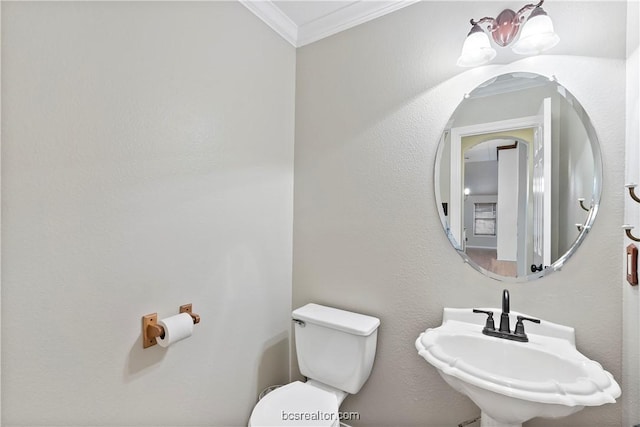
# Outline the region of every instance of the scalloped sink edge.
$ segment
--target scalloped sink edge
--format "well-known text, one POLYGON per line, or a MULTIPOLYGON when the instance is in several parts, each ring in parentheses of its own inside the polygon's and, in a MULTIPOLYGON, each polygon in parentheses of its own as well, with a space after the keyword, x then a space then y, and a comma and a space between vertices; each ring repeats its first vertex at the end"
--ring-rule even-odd
MULTIPOLYGON (((444 308, 442 326, 428 329, 419 336, 415 343, 418 354, 435 367, 448 384, 469 397, 491 418, 512 425, 517 425, 534 417, 562 417, 578 411, 585 406, 597 406, 614 402, 621 394, 621 389, 611 374, 602 368, 598 362, 591 360, 578 351, 575 346, 575 332, 573 328, 542 320, 540 324, 526 324, 526 331, 530 342, 525 343, 487 336, 481 333, 486 317, 474 313, 469 309, 444 308)), ((515 325, 516 316, 522 313, 510 312, 510 325, 515 325)), ((501 309, 487 308, 495 313, 500 313, 501 309)))

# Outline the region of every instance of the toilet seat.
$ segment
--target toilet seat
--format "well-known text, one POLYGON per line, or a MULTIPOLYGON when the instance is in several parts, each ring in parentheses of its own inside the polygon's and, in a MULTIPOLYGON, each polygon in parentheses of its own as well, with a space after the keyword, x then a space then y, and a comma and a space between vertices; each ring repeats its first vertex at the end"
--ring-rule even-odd
POLYGON ((299 381, 295 381, 269 393, 260 400, 254 408, 249 421, 249 427, 260 427, 275 426, 279 427, 294 426, 335 427, 339 427, 338 402, 336 395, 330 392, 299 381))

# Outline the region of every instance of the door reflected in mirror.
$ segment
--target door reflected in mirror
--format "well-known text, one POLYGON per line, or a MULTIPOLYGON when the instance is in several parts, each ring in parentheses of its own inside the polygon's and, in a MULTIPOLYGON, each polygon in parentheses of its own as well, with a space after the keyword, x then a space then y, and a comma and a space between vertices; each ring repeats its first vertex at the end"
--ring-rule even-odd
POLYGON ((576 249, 589 230, 597 212, 600 197, 601 173, 600 151, 595 132, 586 114, 578 102, 564 87, 545 77, 527 72, 499 76, 481 85, 469 94, 455 111, 440 141, 435 169, 436 197, 443 226, 452 244, 473 267, 495 279, 521 281, 540 277, 561 267, 576 249), (582 208, 579 200, 586 200, 587 210, 582 208))

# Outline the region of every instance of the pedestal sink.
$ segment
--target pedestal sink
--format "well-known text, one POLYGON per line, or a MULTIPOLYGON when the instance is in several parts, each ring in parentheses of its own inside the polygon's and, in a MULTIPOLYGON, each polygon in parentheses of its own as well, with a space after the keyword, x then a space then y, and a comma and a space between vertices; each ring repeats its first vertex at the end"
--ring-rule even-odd
MULTIPOLYGON (((518 342, 482 334, 485 317, 474 313, 470 309, 444 308, 443 324, 436 328, 428 329, 419 336, 415 344, 420 356, 436 368, 444 380, 456 390, 466 395, 481 408, 481 427, 520 427, 523 422, 535 417, 559 418, 572 414, 588 406, 597 406, 614 402, 621 394, 621 390, 611 374, 603 369, 599 363, 588 358, 576 349, 574 329, 542 320, 540 324, 527 325, 528 342, 518 342)), ((522 313, 510 312, 511 324, 515 324, 515 318, 522 313)), ((489 308, 484 310, 500 313, 500 309, 489 308)))

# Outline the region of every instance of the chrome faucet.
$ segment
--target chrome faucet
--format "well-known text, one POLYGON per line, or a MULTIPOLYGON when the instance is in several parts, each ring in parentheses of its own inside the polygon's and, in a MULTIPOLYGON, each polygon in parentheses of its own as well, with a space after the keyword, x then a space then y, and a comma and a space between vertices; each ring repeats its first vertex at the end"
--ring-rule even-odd
POLYGON ((499 330, 495 329, 492 311, 473 309, 473 313, 480 313, 488 315, 485 326, 482 331, 483 334, 500 338, 523 342, 528 342, 528 338, 525 332, 523 321, 530 321, 534 323, 540 323, 539 319, 530 318, 518 315, 517 318, 517 322, 513 333, 510 329, 509 318, 510 306, 509 293, 507 289, 504 289, 502 296, 502 310, 499 330))

